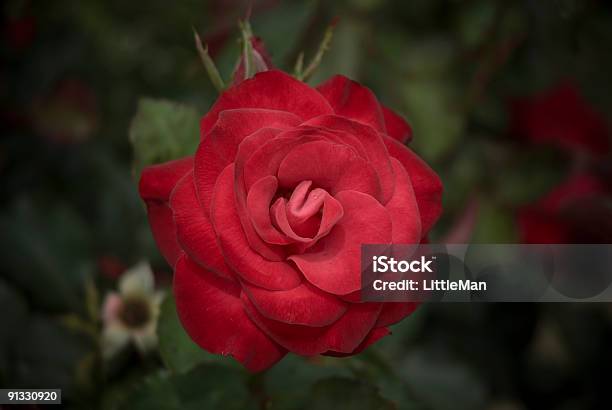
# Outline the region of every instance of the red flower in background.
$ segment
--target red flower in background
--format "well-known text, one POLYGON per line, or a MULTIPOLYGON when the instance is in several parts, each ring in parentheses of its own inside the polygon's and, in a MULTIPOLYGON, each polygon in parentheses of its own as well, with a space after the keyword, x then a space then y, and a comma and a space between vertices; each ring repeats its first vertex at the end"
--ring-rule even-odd
POLYGON ((612 211, 606 201, 610 202, 609 190, 600 179, 592 175, 582 174, 573 177, 553 190, 534 204, 526 206, 519 210, 518 217, 518 224, 523 243, 545 244, 568 243, 609 243, 612 239, 612 211))
POLYGON ((572 82, 564 82, 529 98, 517 99, 511 103, 511 121, 514 134, 526 137, 534 143, 544 143, 555 144, 565 149, 572 150, 576 149, 599 155, 608 153, 610 145, 608 130, 604 119, 589 103, 580 93, 577 87, 572 82))
POLYGON ((27 15, 13 19, 7 19, 3 25, 5 42, 8 46, 10 48, 14 50, 22 50, 31 44, 35 36, 36 22, 33 16, 28 15, 27 15))
POLYGON ((194 156, 144 169, 140 183, 140 194, 147 205, 149 220, 159 248, 175 270, 174 287, 178 314, 188 333, 199 345, 210 352, 233 356, 252 371, 264 370, 282 358, 288 351, 307 356, 319 354, 342 355, 354 354, 389 333, 387 327, 414 311, 413 303, 359 303, 361 243, 419 243, 441 213, 441 183, 437 175, 402 142, 410 138, 411 129, 404 119, 380 104, 370 89, 339 75, 315 89, 280 71, 264 71, 224 92, 201 121, 201 143, 194 156))
POLYGON ((54 141, 66 143, 76 143, 88 140, 95 132, 98 126, 98 115, 97 98, 91 87, 86 83, 78 79, 64 79, 57 84, 52 92, 47 95, 38 97, 33 100, 31 111, 31 118, 32 124, 37 133, 44 137, 54 141))

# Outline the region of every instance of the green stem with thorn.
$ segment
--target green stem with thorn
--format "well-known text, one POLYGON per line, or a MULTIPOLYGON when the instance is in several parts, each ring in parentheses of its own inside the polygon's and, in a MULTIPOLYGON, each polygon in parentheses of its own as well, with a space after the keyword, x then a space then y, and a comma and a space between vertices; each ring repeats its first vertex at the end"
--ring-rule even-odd
POLYGON ((208 45, 204 46, 195 28, 193 28, 194 36, 195 41, 197 50, 201 60, 210 78, 213 85, 217 90, 218 92, 222 92, 225 88, 225 84, 214 62, 210 56, 208 52, 208 45))

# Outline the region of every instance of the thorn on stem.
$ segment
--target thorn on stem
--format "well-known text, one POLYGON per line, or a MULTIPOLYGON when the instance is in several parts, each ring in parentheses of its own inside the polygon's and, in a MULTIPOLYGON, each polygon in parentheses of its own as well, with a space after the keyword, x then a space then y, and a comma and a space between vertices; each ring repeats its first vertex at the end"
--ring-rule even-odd
POLYGON ((214 62, 210 56, 208 52, 208 46, 203 45, 200 37, 195 28, 192 27, 194 35, 195 42, 198 53, 203 64, 214 87, 216 88, 218 92, 222 92, 225 88, 224 82, 214 62))
POLYGON ((297 79, 302 80, 303 78, 303 72, 304 56, 304 52, 300 52, 297 58, 294 68, 294 74, 297 79))
POLYGON ((314 57, 310 63, 303 72, 302 77, 303 81, 307 81, 314 73, 320 64, 325 53, 330 47, 331 42, 333 37, 334 30, 339 20, 335 17, 325 31, 324 36, 314 57))

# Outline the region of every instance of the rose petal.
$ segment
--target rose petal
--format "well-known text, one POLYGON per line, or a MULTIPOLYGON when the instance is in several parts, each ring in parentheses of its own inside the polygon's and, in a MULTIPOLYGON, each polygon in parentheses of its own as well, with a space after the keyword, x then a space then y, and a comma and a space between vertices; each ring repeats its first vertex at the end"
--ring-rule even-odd
POLYGON ((441 197, 443 188, 440 178, 424 161, 408 148, 392 138, 386 137, 385 142, 390 155, 397 159, 406 170, 411 180, 421 219, 422 233, 424 236, 428 232, 438 219, 442 211, 441 197))
POLYGON ((246 80, 222 93, 211 109, 202 119, 200 124, 202 138, 206 135, 217 121, 217 117, 221 111, 237 108, 256 108, 286 111, 295 115, 304 121, 319 115, 332 113, 333 111, 326 99, 318 92, 304 83, 283 72, 276 70, 257 73, 253 78, 246 80))
POLYGON ((147 215, 153 236, 160 251, 170 266, 174 266, 174 264, 182 252, 177 240, 175 224, 173 219, 172 212, 168 204, 170 195, 176 184, 183 176, 193 168, 193 157, 187 157, 182 159, 148 167, 143 169, 139 185, 139 192, 147 207, 147 215))
POLYGON ((219 113, 217 121, 209 134, 207 135, 202 143, 213 151, 221 158, 223 158, 230 162, 233 162, 237 154, 240 143, 248 136, 263 128, 286 129, 291 129, 299 125, 302 121, 295 115, 284 111, 256 108, 244 108, 224 110, 219 113))
POLYGON ((279 228, 282 232, 295 241, 291 253, 302 253, 303 250, 313 244, 318 232, 322 230, 322 218, 318 213, 303 221, 297 222, 289 222, 288 207, 287 200, 281 197, 276 200, 270 210, 274 225, 279 228))
POLYGON ((379 177, 382 192, 381 203, 385 204, 389 199, 393 193, 395 182, 395 177, 392 169, 388 152, 381 135, 370 127, 342 117, 328 115, 324 115, 313 119, 304 124, 318 127, 323 127, 342 136, 345 143, 355 148, 367 158, 379 177), (346 136, 352 136, 348 139, 346 136))
POLYGON ((317 187, 324 189, 333 195, 344 190, 351 190, 365 193, 375 198, 380 198, 381 189, 379 180, 371 166, 363 159, 357 155, 353 149, 347 146, 335 144, 324 141, 314 141, 299 145, 290 151, 279 165, 278 178, 280 186, 293 189, 302 181, 309 180, 317 187))
POLYGON ((407 316, 411 314, 415 311, 419 304, 412 302, 385 302, 377 322, 375 326, 378 327, 383 327, 392 325, 400 321, 407 316))
POLYGON ((150 166, 143 169, 139 183, 139 193, 143 200, 154 200, 168 202, 170 195, 176 184, 185 174, 193 169, 193 164, 194 156, 184 158, 150 166))
POLYGON ((328 356, 337 357, 346 357, 354 355, 360 353, 364 350, 384 337, 392 333, 386 328, 382 327, 376 327, 371 331, 363 341, 356 349, 349 353, 343 353, 332 351, 325 352, 324 355, 328 356))
POLYGON ((251 371, 260 371, 268 368, 281 359, 287 351, 274 342, 253 323, 245 313, 239 297, 241 289, 234 283, 223 279, 200 267, 185 255, 178 260, 175 268, 174 289, 178 316, 190 337, 202 348, 212 353, 232 356, 251 371))
POLYGON ((291 225, 288 218, 287 211, 287 203, 285 198, 278 198, 271 209, 272 217, 273 215, 274 222, 285 235, 290 238, 297 242, 300 242, 305 244, 310 242, 314 239, 308 237, 302 236, 296 233, 291 225))
POLYGON ((247 296, 243 292, 242 299, 243 303, 250 318, 275 341, 297 355, 310 356, 323 353, 331 350, 344 353, 349 353, 356 349, 369 333, 376 321, 382 307, 380 303, 367 303, 351 305, 343 316, 337 321, 331 325, 323 327, 313 327, 298 325, 292 325, 269 319, 262 315, 247 296))
POLYGON ((188 253, 191 259, 203 267, 208 269, 227 279, 234 279, 235 275, 227 265, 217 243, 216 234, 208 215, 201 207, 196 195, 193 177, 193 172, 189 172, 178 183, 171 196, 170 205, 176 226, 177 238, 184 251, 188 253))
POLYGON ((302 181, 295 190, 288 202, 283 198, 279 198, 274 205, 271 210, 274 221, 284 234, 295 241, 300 242, 304 245, 303 250, 313 245, 316 241, 329 233, 333 227, 343 217, 343 209, 341 204, 324 190, 318 189, 311 191, 307 199, 304 198, 305 193, 300 192, 305 188, 307 189, 311 186, 311 181, 302 181), (305 231, 310 231, 311 236, 303 236, 305 231), (317 226, 309 226, 315 221, 317 226), (316 215, 320 212, 321 216, 316 215), (313 235, 314 228, 316 231, 313 235))
POLYGON ((173 213, 167 203, 149 201, 146 203, 147 211, 147 215, 152 234, 156 244, 160 252, 170 266, 173 267, 180 254, 183 252, 177 240, 176 229, 173 219, 173 213))
POLYGON ((271 290, 286 290, 291 289, 301 284, 300 274, 285 261, 271 261, 264 258, 251 248, 245 236, 236 208, 233 188, 234 174, 233 165, 229 165, 221 174, 216 185, 211 208, 211 219, 218 236, 218 241, 227 264, 244 279, 260 287, 271 290))
POLYGON ((401 116, 397 114, 393 111, 383 105, 382 109, 387 131, 387 135, 403 143, 411 142, 412 137, 412 129, 409 123, 401 116))
POLYGON ((195 178, 198 197, 204 208, 208 208, 216 179, 222 170, 230 163, 234 162, 240 145, 244 139, 262 128, 287 129, 296 126, 301 120, 293 114, 282 111, 250 108, 252 109, 234 109, 222 111, 218 114, 216 122, 211 130, 203 139, 196 153, 194 166, 195 172, 195 178))
POLYGON ((265 241, 272 244, 288 244, 294 242, 289 238, 280 232, 272 225, 272 221, 270 217, 270 212, 271 202, 276 192, 278 185, 277 179, 273 176, 263 178, 253 185, 247 196, 247 207, 253 226, 261 238, 265 241))
POLYGON ((271 291, 244 283, 243 288, 246 294, 260 313, 269 319, 290 324, 320 327, 329 325, 339 319, 347 310, 347 305, 336 297, 323 292, 307 283, 301 285, 293 289, 285 291, 271 291))
POLYGON ((393 244, 419 244, 421 237, 421 222, 419 210, 415 197, 410 178, 402 165, 394 158, 392 158, 392 163, 396 178, 395 191, 389 202, 385 206, 390 216, 393 225, 392 240, 393 244))
POLYGON ((248 149, 240 150, 237 160, 237 168, 241 167, 238 161, 243 160, 242 172, 236 171, 243 175, 246 190, 249 190, 255 182, 267 176, 272 175, 276 176, 278 173, 278 167, 287 154, 295 147, 302 144, 313 141, 321 140, 318 130, 304 130, 300 128, 280 133, 275 138, 262 143, 260 146, 250 145, 248 149))
POLYGON ((386 132, 385 123, 381 107, 376 97, 372 91, 358 83, 340 75, 336 75, 324 83, 318 86, 317 90, 327 99, 334 110, 335 114, 372 126, 375 129, 382 132, 386 132))
POLYGON ((262 128, 245 139, 240 145, 234 166, 234 179, 233 186, 235 197, 235 207, 243 229, 246 238, 251 248, 265 258, 272 261, 283 261, 286 255, 283 247, 270 243, 265 243, 257 233, 248 214, 247 203, 247 194, 248 190, 245 187, 244 163, 248 157, 248 153, 253 152, 256 148, 275 138, 281 130, 274 129, 262 128))
POLYGON ((327 292, 338 295, 345 295, 360 289, 361 285, 360 275, 361 269, 360 253, 362 244, 369 243, 389 243, 391 239, 392 225, 390 217, 385 208, 369 195, 354 191, 342 191, 335 197, 343 207, 344 215, 331 232, 307 253, 299 255, 293 255, 288 258, 294 262, 310 283, 327 292))

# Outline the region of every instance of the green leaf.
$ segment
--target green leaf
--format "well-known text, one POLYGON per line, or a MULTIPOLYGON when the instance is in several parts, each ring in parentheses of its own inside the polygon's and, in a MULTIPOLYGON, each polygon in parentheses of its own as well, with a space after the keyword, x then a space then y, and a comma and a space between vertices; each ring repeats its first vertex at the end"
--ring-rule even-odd
POLYGON ((139 103, 137 112, 131 123, 129 135, 134 151, 134 176, 138 179, 143 168, 150 165, 165 162, 194 154, 199 142, 199 116, 195 108, 170 101, 142 98, 139 103))
POLYGON ((239 366, 232 359, 218 355, 214 355, 203 350, 192 341, 183 328, 179 320, 176 310, 175 302, 173 296, 169 295, 165 299, 162 305, 157 329, 159 342, 159 347, 163 362, 170 371, 178 373, 183 373, 188 371, 205 362, 220 362, 235 367, 239 366))
POLYGON ((350 376, 352 373, 349 367, 340 364, 346 363, 337 359, 320 357, 310 360, 291 354, 290 354, 265 373, 265 391, 270 395, 270 410, 292 410, 303 409, 310 400, 309 388, 314 385, 317 381, 334 376, 350 376))
POLYGON ((446 358, 436 352, 417 350, 411 353, 399 366, 399 371, 410 388, 417 395, 420 402, 426 404, 426 408, 434 410, 452 409, 461 410, 484 408, 486 397, 485 389, 481 382, 467 366, 460 362, 446 358))
POLYGON ((251 400, 244 372, 216 364, 207 364, 198 367, 184 374, 175 375, 165 372, 161 372, 146 379, 143 384, 134 389, 128 399, 118 408, 134 410, 158 408, 166 410, 227 409, 256 409, 255 403, 251 400))
MULTIPOLYGON (((321 386, 332 380, 332 389, 336 388, 336 380, 348 380, 348 384, 357 384, 359 388, 364 387, 367 397, 358 397, 357 401, 365 403, 365 408, 378 408, 375 404, 380 402, 385 404, 382 408, 389 408, 387 400, 393 404, 392 408, 406 410, 419 408, 415 399, 406 384, 399 378, 391 365, 397 357, 391 354, 392 360, 388 360, 378 351, 389 351, 389 345, 378 350, 376 345, 356 356, 345 358, 319 357, 308 359, 293 355, 289 355, 265 373, 265 390, 269 397, 269 410, 297 410, 315 408, 312 404, 313 392, 325 389, 321 386)), ((326 391, 321 394, 321 401, 320 405, 324 405, 335 393, 326 391)), ((343 388, 352 389, 352 386, 345 387, 345 383, 340 383, 339 396, 343 398, 353 395, 342 393, 343 388)), ((346 408, 351 408, 356 404, 352 402, 346 408)), ((398 354, 405 354, 405 347, 398 354)), ((382 341, 394 337, 390 336, 382 341)))
MULTIPOLYGON (((398 410, 407 410, 420 409, 416 396, 409 387, 398 375, 396 370, 392 367, 397 361, 397 357, 403 357, 410 348, 405 344, 401 350, 397 349, 393 352, 392 346, 379 345, 391 339, 395 334, 395 326, 394 326, 392 335, 385 338, 382 341, 358 355, 346 359, 353 372, 354 377, 372 384, 379 387, 380 395, 394 404, 394 408, 398 410), (383 353, 387 353, 386 358, 383 353)), ((411 318, 403 321, 410 321, 411 318)))
POLYGON ((393 403, 383 398, 379 393, 377 388, 363 381, 340 377, 334 377, 318 381, 313 387, 310 396, 309 408, 320 410, 365 409, 371 410, 378 409, 395 409, 393 403))
POLYGON ((146 379, 144 383, 133 390, 123 405, 118 408, 125 409, 129 408, 134 409, 141 409, 158 408, 168 410, 181 408, 181 404, 174 389, 171 377, 166 373, 160 373, 146 379))

